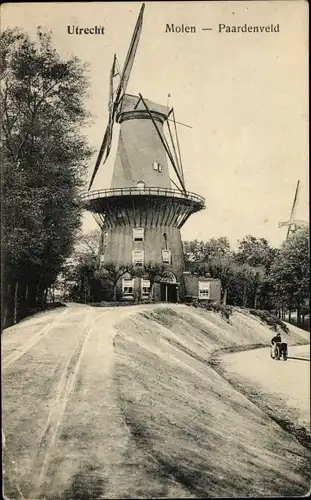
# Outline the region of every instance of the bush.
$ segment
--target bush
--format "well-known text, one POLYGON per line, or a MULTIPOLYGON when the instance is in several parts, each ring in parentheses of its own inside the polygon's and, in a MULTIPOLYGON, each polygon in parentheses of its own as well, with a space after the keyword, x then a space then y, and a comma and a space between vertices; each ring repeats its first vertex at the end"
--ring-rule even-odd
POLYGON ((268 311, 265 310, 249 309, 249 313, 255 316, 256 316, 274 330, 276 331, 278 326, 286 333, 289 333, 289 330, 287 326, 282 320, 277 317, 273 315, 268 311))
POLYGON ((202 308, 203 309, 208 311, 212 311, 220 314, 222 318, 226 320, 228 322, 230 321, 230 317, 233 311, 233 310, 232 306, 224 305, 211 301, 207 301, 201 302, 196 299, 192 299, 194 300, 186 300, 185 305, 202 308))
POLYGON ((92 302, 88 302, 87 304, 94 307, 122 307, 127 306, 142 305, 155 303, 150 300, 146 300, 136 303, 133 301, 110 301, 92 302))

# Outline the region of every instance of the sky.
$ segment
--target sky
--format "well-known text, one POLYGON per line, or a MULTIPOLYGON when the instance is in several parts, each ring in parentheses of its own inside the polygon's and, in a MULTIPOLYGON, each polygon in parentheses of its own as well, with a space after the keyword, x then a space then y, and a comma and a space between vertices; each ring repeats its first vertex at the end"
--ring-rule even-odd
MULTIPOLYGON (((182 239, 207 239, 227 236, 233 246, 247 234, 266 239, 274 246, 279 246, 286 237, 286 228, 278 229, 278 222, 289 218, 297 181, 301 180, 296 219, 308 220, 308 118, 308 3, 304 1, 275 1, 216 1, 210 2, 200 1, 146 2, 143 29, 127 91, 133 94, 141 93, 150 100, 166 105, 168 93, 171 93, 169 104, 175 108, 176 120, 188 124, 193 128, 179 126, 178 131, 187 189, 203 196, 206 200, 206 210, 191 216, 182 229, 182 239), (278 26, 278 32, 248 33, 219 33, 219 25, 278 26), (196 33, 166 33, 166 24, 195 26, 196 33)), ((63 59, 75 55, 89 64, 88 73, 90 88, 86 105, 92 116, 92 122, 83 130, 95 152, 99 150, 107 122, 109 74, 115 52, 122 67, 140 8, 141 2, 35 3, 3 4, 1 28, 17 26, 34 38, 38 26, 53 33, 53 44, 63 59), (82 27, 104 26, 105 33, 100 35, 68 35, 67 25, 82 27)), ((110 188, 116 146, 115 141, 108 161, 99 171, 93 185, 93 189, 110 188)), ((87 232, 97 227, 90 213, 83 215, 83 230, 87 232)), ((93 169, 97 152, 89 164, 89 177, 93 169)))

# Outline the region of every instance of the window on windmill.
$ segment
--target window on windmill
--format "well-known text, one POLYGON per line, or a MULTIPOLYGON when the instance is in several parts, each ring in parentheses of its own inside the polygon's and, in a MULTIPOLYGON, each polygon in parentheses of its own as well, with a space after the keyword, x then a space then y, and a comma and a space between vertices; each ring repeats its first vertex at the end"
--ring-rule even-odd
POLYGON ((153 164, 153 168, 154 170, 159 172, 160 174, 162 171, 162 165, 158 162, 154 162, 153 164))
POLYGON ((165 264, 171 264, 171 251, 169 250, 162 250, 162 262, 165 264))
POLYGON ((199 287, 199 300, 200 298, 204 298, 206 299, 210 297, 210 283, 206 282, 199 281, 198 285, 199 287))
POLYGON ((142 296, 143 298, 147 298, 149 297, 150 289, 150 280, 147 280, 143 279, 141 283, 142 289, 142 296))
POLYGON ((133 265, 143 265, 144 263, 144 251, 142 250, 134 250, 132 254, 132 261, 133 265))
POLYGON ((133 240, 136 241, 144 241, 144 228, 134 228, 133 231, 133 240))
POLYGON ((131 297, 133 296, 134 280, 132 279, 122 279, 122 291, 123 297, 131 297))
POLYGON ((140 189, 144 189, 145 187, 145 183, 142 181, 138 181, 136 185, 137 188, 140 189))

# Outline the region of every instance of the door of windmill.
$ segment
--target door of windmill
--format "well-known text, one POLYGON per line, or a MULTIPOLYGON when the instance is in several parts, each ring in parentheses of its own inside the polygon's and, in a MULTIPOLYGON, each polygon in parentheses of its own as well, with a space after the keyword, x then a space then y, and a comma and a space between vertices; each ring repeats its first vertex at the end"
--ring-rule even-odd
POLYGON ((161 301, 164 302, 168 302, 175 303, 177 302, 178 292, 178 285, 175 284, 177 283, 161 283, 161 288, 160 286, 161 294, 161 301))

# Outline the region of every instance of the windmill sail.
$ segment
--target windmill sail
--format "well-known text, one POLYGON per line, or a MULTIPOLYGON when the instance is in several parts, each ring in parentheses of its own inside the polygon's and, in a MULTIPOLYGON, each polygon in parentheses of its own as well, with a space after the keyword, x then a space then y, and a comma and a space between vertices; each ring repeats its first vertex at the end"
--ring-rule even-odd
POLYGON ((112 134, 114 119, 114 86, 113 79, 119 74, 117 70, 116 69, 116 63, 117 59, 115 54, 113 65, 110 74, 110 78, 109 101, 109 117, 107 129, 107 143, 106 154, 104 159, 104 163, 105 162, 110 152, 112 139, 112 134))
POLYGON ((89 186, 89 190, 93 183, 96 174, 100 165, 105 154, 104 162, 105 162, 109 154, 111 146, 112 136, 113 123, 114 119, 113 106, 114 108, 113 96, 114 92, 113 87, 113 78, 119 74, 116 70, 116 55, 114 55, 114 59, 112 67, 110 73, 109 101, 108 107, 109 111, 109 116, 108 123, 101 146, 96 162, 94 169, 89 186))
POLYGON ((297 220, 296 217, 296 210, 298 202, 300 181, 298 180, 296 189, 293 203, 291 211, 290 218, 288 221, 283 221, 278 223, 278 228, 284 227, 288 227, 286 239, 293 233, 297 230, 306 227, 308 227, 308 222, 301 220, 297 220))
POLYGON ((121 97, 125 94, 128 83, 133 65, 137 49, 141 34, 143 21, 143 15, 145 7, 145 4, 142 4, 138 18, 136 24, 132 37, 128 52, 125 60, 124 67, 122 72, 118 89, 116 95, 115 106, 115 112, 119 104, 121 97))
POLYGON ((132 37, 129 49, 126 58, 124 66, 116 93, 115 99, 114 100, 113 83, 113 78, 119 73, 116 73, 116 56, 114 56, 114 60, 110 75, 109 115, 108 124, 95 166, 89 186, 89 190, 93 183, 96 174, 103 159, 104 164, 109 155, 111 149, 113 126, 117 110, 121 100, 126 91, 134 61, 141 33, 143 20, 143 15, 145 4, 143 4, 140 11, 132 37))
POLYGON ((290 220, 293 220, 295 215, 298 199, 299 187, 300 181, 298 180, 296 189, 294 199, 292 208, 290 216, 290 220))
POLYGON ((292 227, 295 227, 294 222, 294 217, 296 212, 296 208, 298 199, 299 187, 300 181, 298 180, 294 198, 293 204, 290 216, 290 223, 288 227, 287 235, 287 239, 291 233, 292 227))

